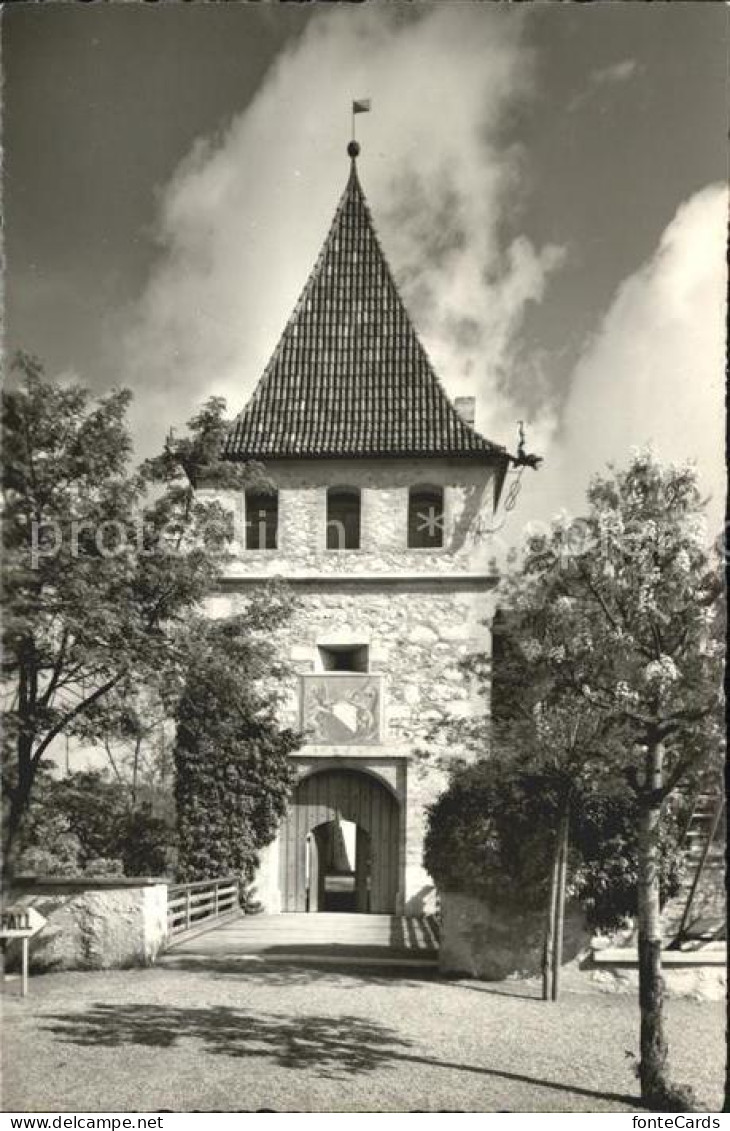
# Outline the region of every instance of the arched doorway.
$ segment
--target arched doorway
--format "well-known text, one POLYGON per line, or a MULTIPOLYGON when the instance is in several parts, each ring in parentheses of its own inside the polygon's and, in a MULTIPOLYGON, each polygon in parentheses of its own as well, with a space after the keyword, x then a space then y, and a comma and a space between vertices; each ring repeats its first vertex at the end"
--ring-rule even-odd
POLYGON ((307 896, 306 911, 347 912, 365 913, 370 912, 372 875, 371 839, 368 831, 356 824, 339 817, 319 825, 307 834, 306 843, 307 856, 305 874, 307 896))
POLYGON ((280 878, 282 897, 281 905, 284 912, 325 911, 339 910, 390 914, 395 913, 399 871, 399 808, 397 800, 387 787, 369 774, 349 769, 334 769, 314 773, 298 783, 280 833, 280 878))

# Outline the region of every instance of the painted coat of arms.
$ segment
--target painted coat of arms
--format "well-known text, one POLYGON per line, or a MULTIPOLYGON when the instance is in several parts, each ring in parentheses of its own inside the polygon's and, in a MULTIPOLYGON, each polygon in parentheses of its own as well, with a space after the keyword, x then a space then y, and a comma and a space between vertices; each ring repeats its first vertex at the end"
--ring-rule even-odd
POLYGON ((302 726, 307 731, 309 741, 314 744, 329 745, 354 744, 376 744, 380 742, 381 691, 380 676, 360 675, 337 675, 327 673, 302 676, 302 726))

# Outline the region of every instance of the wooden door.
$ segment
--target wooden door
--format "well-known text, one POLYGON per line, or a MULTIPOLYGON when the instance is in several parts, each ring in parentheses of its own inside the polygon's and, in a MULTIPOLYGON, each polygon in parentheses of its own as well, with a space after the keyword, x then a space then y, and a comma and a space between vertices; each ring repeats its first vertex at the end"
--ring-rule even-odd
POLYGON ((318 835, 319 830, 313 830, 306 836, 306 858, 307 870, 305 878, 306 896, 306 911, 315 912, 322 909, 321 897, 321 859, 322 855, 320 839, 318 835))
MULTIPOLYGON (((313 774, 298 784, 280 831, 280 879, 282 895, 282 910, 286 912, 303 912, 307 910, 307 836, 313 830, 339 816, 354 823, 367 834, 370 842, 368 855, 370 879, 369 912, 394 914, 399 881, 399 805, 391 791, 370 775, 356 771, 334 769, 313 774)), ((360 848, 360 870, 364 867, 365 856, 360 848)), ((310 870, 312 857, 316 851, 314 847, 310 856, 310 870)), ((310 909, 315 901, 310 898, 310 909)))
POLYGON ((355 868, 356 880, 356 911, 367 914, 370 910, 371 897, 371 838, 369 833, 361 827, 357 827, 355 868))

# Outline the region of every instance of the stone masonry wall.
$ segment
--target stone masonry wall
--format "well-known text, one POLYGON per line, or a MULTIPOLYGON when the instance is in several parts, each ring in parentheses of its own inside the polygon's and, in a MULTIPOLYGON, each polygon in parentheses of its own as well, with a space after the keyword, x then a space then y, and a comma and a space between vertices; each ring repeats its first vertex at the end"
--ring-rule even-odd
MULTIPOLYGON (((151 964, 167 941, 167 884, 163 881, 96 881, 85 877, 78 880, 53 878, 46 881, 20 877, 11 895, 14 905, 34 907, 48 922, 30 941, 30 970, 41 972, 76 969, 104 969, 151 964)), ((19 965, 20 941, 13 939, 7 943, 6 961, 9 968, 19 965)))
MULTIPOLYGON (((490 652, 495 578, 489 573, 490 529, 495 484, 493 467, 468 460, 276 461, 267 470, 279 489, 279 530, 277 551, 239 551, 222 593, 210 601, 209 614, 219 617, 241 611, 259 579, 277 575, 290 582, 299 607, 280 635, 277 648, 292 669, 282 721, 299 727, 300 675, 321 670, 318 646, 368 645, 370 673, 382 675, 383 725, 380 745, 305 746, 297 757, 303 774, 326 765, 347 764, 398 781, 404 842, 405 874, 402 911, 415 914, 429 910, 434 896, 433 884, 421 865, 425 809, 444 787, 446 774, 434 763, 465 753, 451 746, 439 725, 448 720, 486 713, 490 707, 459 666, 471 652, 490 652), (408 487, 425 484, 445 487, 445 537, 443 550, 407 549, 408 487), (356 486, 362 489, 361 550, 335 551, 325 549, 327 486, 356 486)), ((267 910, 278 910, 278 852, 275 844, 264 854, 256 893, 267 910)), ((225 501, 243 522, 243 499, 229 496, 225 501)))
MULTIPOLYGON (((444 891, 440 897, 442 915, 439 966, 444 973, 494 980, 498 980, 517 975, 534 975, 540 972, 542 964, 545 926, 545 910, 526 909, 518 894, 505 891, 503 902, 493 905, 469 895, 444 891)), ((581 909, 569 901, 566 907, 563 959, 568 962, 587 949, 590 938, 581 909)))
POLYGON ((238 551, 230 572, 235 576, 313 573, 318 574, 376 572, 445 572, 486 568, 490 547, 489 536, 495 489, 494 468, 470 459, 404 459, 396 460, 370 460, 274 461, 266 467, 267 474, 279 492, 278 549, 245 551, 245 505, 243 492, 215 494, 234 513, 238 551), (444 487, 444 549, 408 549, 407 541, 408 488, 425 484, 444 487), (361 490, 361 548, 357 550, 326 550, 326 490, 332 486, 355 487, 361 490))
MULTIPOLYGON (((298 610, 278 640, 282 655, 298 674, 317 671, 319 645, 364 644, 369 647, 371 672, 382 675, 384 709, 381 745, 306 745, 296 759, 308 762, 319 759, 347 761, 380 774, 379 764, 405 760, 407 767, 402 812, 406 813, 405 875, 405 909, 418 914, 432 882, 421 866, 425 806, 434 800, 445 784, 444 772, 433 763, 465 753, 451 746, 439 725, 448 720, 487 713, 488 703, 469 682, 459 664, 473 651, 490 651, 489 623, 493 612, 493 592, 487 584, 470 583, 458 591, 441 581, 387 585, 376 582, 337 583, 333 580, 324 587, 314 582, 295 586, 298 610)), ((299 726, 299 680, 293 673, 288 686, 288 703, 281 721, 299 726)), ((246 589, 216 600, 217 614, 239 612, 246 600, 246 589)), ((274 877, 260 877, 260 887, 270 893, 277 887, 274 877)), ((272 857, 270 868, 278 867, 272 857)))

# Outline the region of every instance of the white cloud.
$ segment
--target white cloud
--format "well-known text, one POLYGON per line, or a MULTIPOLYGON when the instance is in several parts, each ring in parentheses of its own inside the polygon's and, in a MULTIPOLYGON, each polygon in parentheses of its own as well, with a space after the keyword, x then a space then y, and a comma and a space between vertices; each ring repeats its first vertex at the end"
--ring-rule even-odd
POLYGON ((476 392, 483 410, 477 421, 495 439, 510 438, 519 409, 506 403, 505 389, 526 304, 541 300, 547 276, 560 262, 559 248, 536 249, 524 236, 503 247, 499 233, 521 191, 524 157, 502 141, 503 116, 520 100, 533 94, 532 55, 521 41, 522 14, 483 5, 436 5, 406 11, 400 6, 347 6, 315 15, 304 38, 279 58, 253 102, 216 141, 200 141, 162 193, 159 232, 162 251, 127 337, 127 380, 137 391, 136 424, 143 448, 158 444, 168 424, 181 422, 204 395, 223 394, 234 412, 243 406, 271 353, 319 251, 349 170, 345 154, 352 98, 371 97, 373 112, 357 118, 361 177, 388 256, 425 345, 451 395, 476 392))
MULTIPOLYGON (((503 119, 517 103, 535 95, 532 56, 521 40, 523 17, 515 8, 441 4, 408 11, 399 5, 331 8, 313 17, 306 35, 278 59, 255 99, 217 139, 198 142, 161 195, 159 231, 161 253, 127 337, 127 382, 137 390, 136 427, 145 451, 158 445, 170 424, 181 424, 205 395, 224 394, 232 411, 241 409, 262 372, 317 255, 348 173, 349 108, 352 98, 372 98, 372 113, 357 117, 361 175, 384 246, 422 338, 450 394, 477 393, 481 409, 477 422, 490 437, 511 444, 521 410, 509 390, 525 308, 540 299, 562 253, 555 247, 536 248, 523 236, 504 246, 500 236, 524 190, 525 155, 503 143, 503 119)), ((712 186, 682 205, 649 262, 624 282, 575 370, 564 414, 557 422, 549 389, 538 427, 529 426, 528 446, 548 457, 540 473, 525 472, 523 494, 504 531, 512 539, 526 518, 549 516, 564 507, 581 510, 588 478, 609 460, 625 463, 631 447, 654 439, 666 459, 698 458, 704 487, 714 495, 713 520, 718 522, 723 496, 723 413, 725 192, 712 186)), ((629 80, 637 71, 631 59, 608 67, 598 85, 629 80)))
POLYGON ((626 59, 592 70, 589 75, 586 86, 571 99, 568 105, 568 111, 573 112, 590 100, 596 91, 618 86, 627 82, 639 74, 641 67, 636 59, 626 59))
POLYGON ((605 469, 609 461, 625 466, 632 448, 652 444, 666 462, 696 461, 703 492, 712 497, 708 510, 711 535, 720 530, 724 515, 725 481, 724 445, 725 427, 724 393, 727 195, 726 188, 713 184, 683 203, 666 229, 652 258, 621 284, 595 337, 589 342, 575 369, 561 427, 546 450, 546 463, 538 474, 524 480, 525 490, 507 528, 514 537, 527 519, 545 520, 565 507, 580 514, 590 476, 605 469))
POLYGON ((594 70, 590 77, 590 82, 596 86, 619 84, 628 80, 634 76, 638 69, 638 62, 633 59, 626 59, 594 70))

